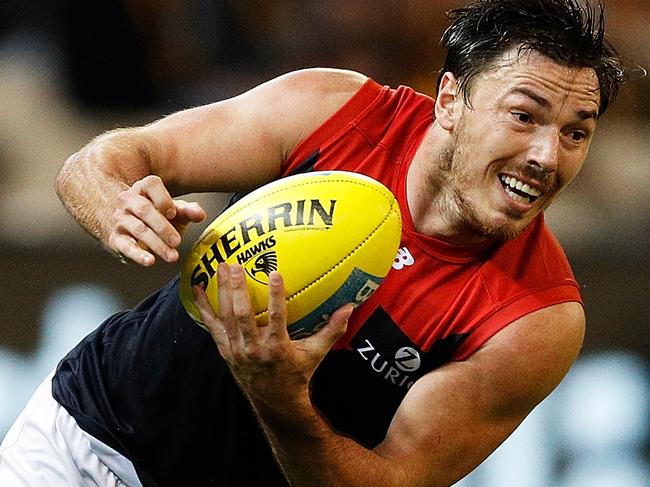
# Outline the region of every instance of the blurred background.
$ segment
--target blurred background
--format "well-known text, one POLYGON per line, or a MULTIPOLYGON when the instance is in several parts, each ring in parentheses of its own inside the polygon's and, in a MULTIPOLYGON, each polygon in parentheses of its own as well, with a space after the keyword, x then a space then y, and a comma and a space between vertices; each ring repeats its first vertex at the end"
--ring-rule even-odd
MULTIPOLYGON (((146 123, 180 109, 229 97, 289 70, 321 65, 359 70, 385 85, 407 84, 433 96, 442 53, 438 41, 446 25, 445 10, 465 5, 463 1, 441 0, 96 0, 92 1, 2 0, 0 7, 0 321, 0 437, 4 433, 39 382, 63 354, 111 313, 133 305, 179 271, 178 266, 161 264, 150 270, 121 265, 71 221, 54 194, 52 181, 65 159, 95 136, 109 129, 146 123)), ((587 306, 588 330, 583 356, 559 389, 546 400, 502 448, 461 484, 468 487, 525 486, 650 486, 650 328, 649 317, 650 266, 650 80, 641 67, 650 67, 650 0, 606 0, 610 37, 632 70, 618 100, 602 120, 584 170, 546 216, 572 261, 587 306)), ((212 218, 221 210, 226 195, 191 195, 203 203, 212 218)), ((202 229, 198 227, 190 231, 185 248, 202 229)))

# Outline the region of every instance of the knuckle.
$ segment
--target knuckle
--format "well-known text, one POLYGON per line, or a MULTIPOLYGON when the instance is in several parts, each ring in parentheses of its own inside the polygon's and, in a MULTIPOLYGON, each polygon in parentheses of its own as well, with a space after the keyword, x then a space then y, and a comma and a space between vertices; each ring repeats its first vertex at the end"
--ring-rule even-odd
POLYGON ((133 202, 130 208, 133 213, 139 217, 143 217, 147 215, 150 209, 151 205, 149 201, 144 199, 138 199, 137 201, 133 202))
POLYGON ((249 323, 251 319, 252 316, 249 310, 244 308, 240 308, 242 309, 238 309, 234 310, 234 318, 236 321, 238 325, 245 325, 249 323))
POLYGON ((332 335, 335 340, 337 340, 342 337, 346 333, 347 329, 347 322, 345 322, 340 325, 334 329, 332 335))
POLYGON ((284 358, 287 357, 288 353, 283 347, 272 347, 269 351, 268 358, 268 362, 278 362, 284 358))
POLYGON ((261 362, 264 357, 263 349, 259 344, 255 343, 250 343, 246 345, 246 354, 247 358, 251 361, 257 362, 261 362))
POLYGON ((284 320, 285 314, 283 310, 281 309, 269 309, 268 312, 268 316, 270 321, 275 322, 280 322, 284 320))
POLYGON ((111 214, 109 218, 110 223, 112 227, 117 228, 122 228, 124 225, 124 220, 126 215, 122 207, 117 207, 111 214))
POLYGON ((162 240, 169 243, 176 234, 176 232, 174 228, 164 223, 158 224, 153 228, 156 234, 160 236, 162 240))
POLYGON ((346 327, 340 327, 335 330, 334 331, 332 335, 335 340, 337 340, 342 337, 345 333, 346 331, 346 327))
POLYGON ((148 175, 139 181, 144 185, 149 186, 154 186, 162 184, 162 180, 158 175, 150 174, 152 175, 148 175))
POLYGON ((109 249, 116 251, 120 251, 119 244, 119 240, 115 234, 111 232, 108 237, 107 243, 108 242, 109 249))
POLYGON ((138 220, 134 226, 132 231, 134 235, 140 237, 144 235, 147 231, 148 228, 145 223, 139 220, 138 220))
POLYGON ((237 347, 233 347, 231 350, 231 355, 233 362, 238 363, 242 363, 246 362, 248 357, 246 352, 244 349, 237 347))
POLYGON ((126 192, 131 191, 137 191, 146 184, 146 177, 145 177, 134 182, 131 186, 126 192))
POLYGON ((126 191, 119 192, 117 195, 117 199, 119 203, 123 206, 125 206, 130 198, 131 194, 130 195, 130 190, 126 190, 126 191))

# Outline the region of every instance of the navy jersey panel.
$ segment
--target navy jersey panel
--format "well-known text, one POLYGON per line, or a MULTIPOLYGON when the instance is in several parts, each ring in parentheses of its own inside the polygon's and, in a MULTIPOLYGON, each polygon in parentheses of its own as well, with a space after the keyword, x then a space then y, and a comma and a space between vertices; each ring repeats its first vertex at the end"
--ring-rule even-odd
POLYGON ((53 396, 77 421, 81 428, 129 458, 145 486, 214 485, 287 485, 275 462, 249 404, 237 386, 208 333, 196 325, 186 313, 178 297, 178 278, 131 310, 114 315, 70 352, 59 364, 53 382, 53 396))

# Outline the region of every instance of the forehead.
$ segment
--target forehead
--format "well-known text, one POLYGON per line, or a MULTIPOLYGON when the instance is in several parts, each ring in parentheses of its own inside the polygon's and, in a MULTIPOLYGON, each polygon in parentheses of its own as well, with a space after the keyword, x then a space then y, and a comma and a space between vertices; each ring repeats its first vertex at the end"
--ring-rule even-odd
POLYGON ((584 106, 585 109, 598 109, 600 98, 599 81, 595 71, 591 68, 565 66, 536 51, 525 51, 520 53, 514 49, 504 54, 502 58, 496 62, 495 66, 479 76, 473 90, 483 92, 491 97, 496 97, 523 90, 533 90, 550 101, 564 104, 569 99, 584 106))

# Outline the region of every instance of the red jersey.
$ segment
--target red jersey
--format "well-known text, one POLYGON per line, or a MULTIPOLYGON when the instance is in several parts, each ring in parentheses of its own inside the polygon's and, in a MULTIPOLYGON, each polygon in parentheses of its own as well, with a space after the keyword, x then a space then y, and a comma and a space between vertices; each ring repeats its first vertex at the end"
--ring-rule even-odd
MULTIPOLYGON (((405 176, 416 150, 432 120, 433 100, 404 87, 392 90, 369 81, 340 110, 293 151, 284 169, 286 174, 299 171, 339 169, 364 173, 382 182, 392 190, 400 203, 404 224, 400 249, 391 271, 377 291, 351 315, 347 333, 324 358, 314 375, 311 387, 313 403, 336 430, 370 448, 381 442, 395 413, 414 381, 446 362, 466 359, 504 326, 536 309, 567 301, 580 301, 578 288, 564 255, 540 216, 518 237, 501 245, 455 246, 414 232, 405 197, 405 176)), ((208 333, 193 322, 180 302, 178 276, 132 309, 111 316, 61 360, 52 382, 52 394, 86 432, 131 459, 144 486, 189 485, 287 485, 247 399, 240 390, 208 333), (247 469, 241 469, 237 458, 248 458, 247 469)))
MULTIPOLYGON (((353 352, 338 375, 351 375, 352 371, 364 366, 376 376, 394 387, 407 389, 420 376, 447 361, 466 359, 502 328, 520 317, 544 307, 570 301, 581 302, 579 289, 563 251, 540 215, 518 237, 500 244, 459 246, 415 232, 406 197, 406 175, 418 147, 433 120, 433 99, 406 87, 393 90, 369 80, 339 111, 294 149, 284 169, 285 174, 301 170, 344 170, 362 173, 377 179, 391 189, 400 204, 403 220, 403 236, 393 267, 380 287, 351 317, 346 335, 335 345, 334 350, 353 352)), ((327 395, 318 395, 321 400, 327 401, 327 395)))

